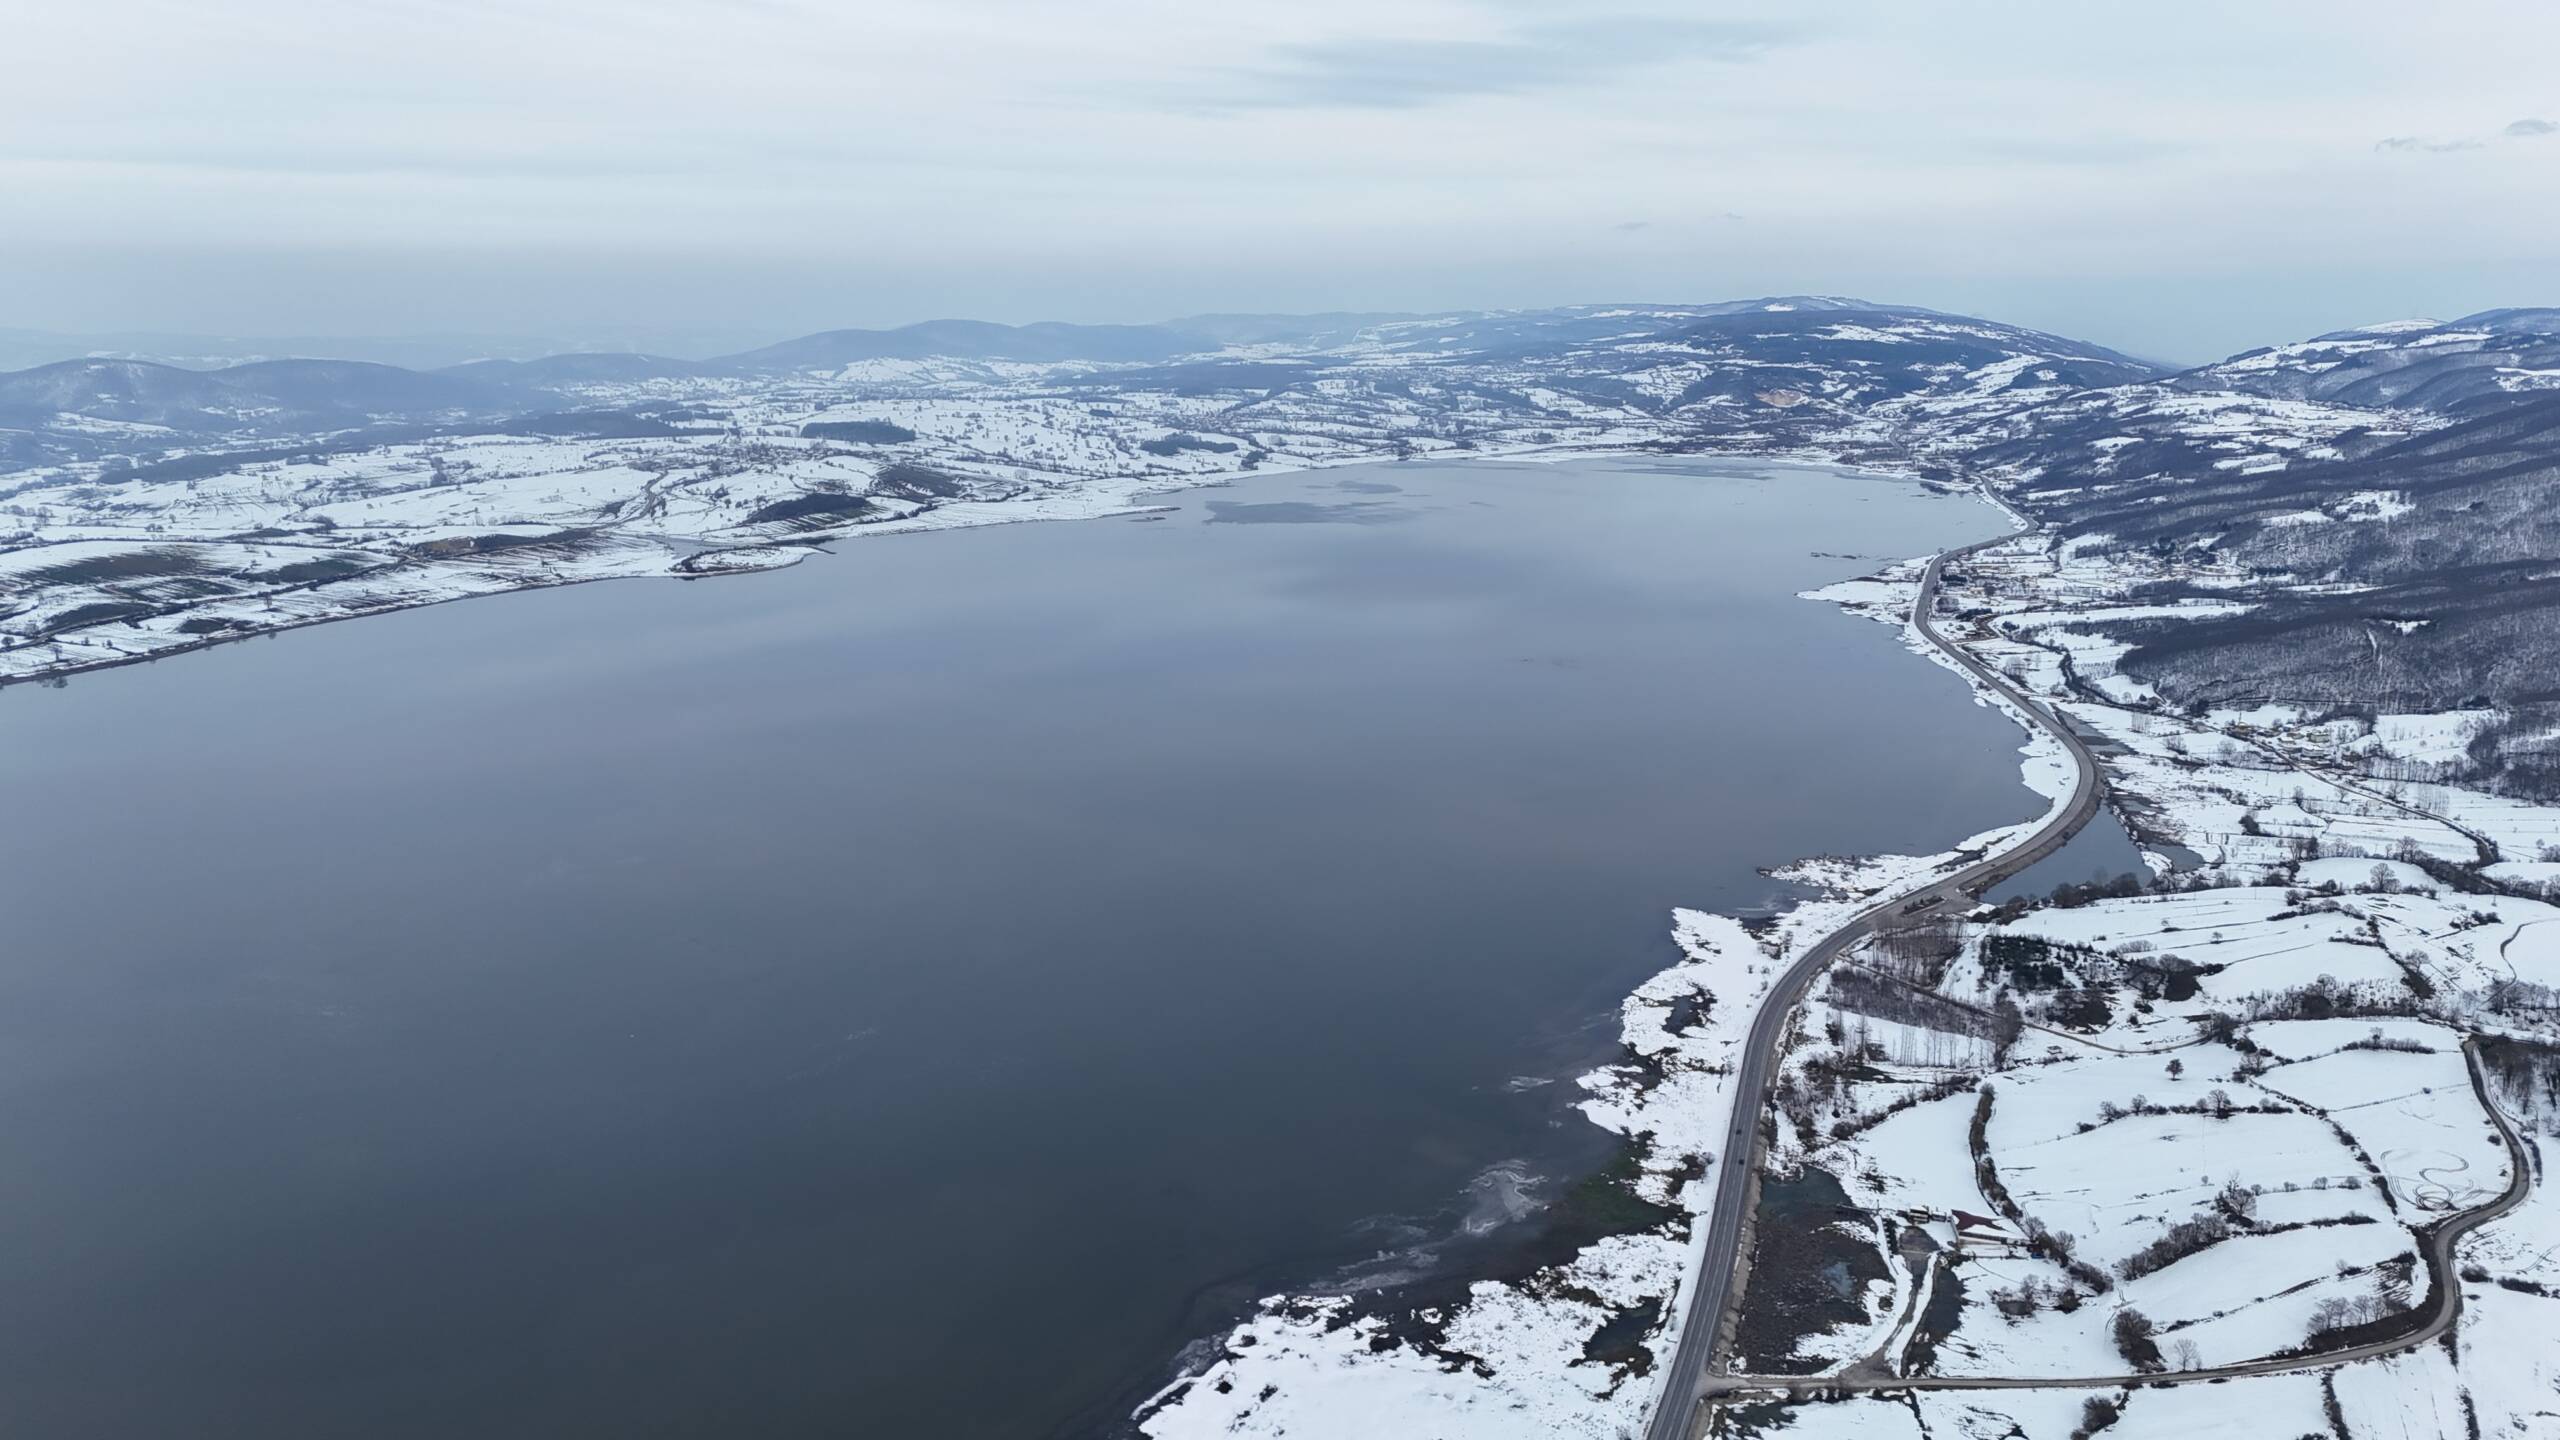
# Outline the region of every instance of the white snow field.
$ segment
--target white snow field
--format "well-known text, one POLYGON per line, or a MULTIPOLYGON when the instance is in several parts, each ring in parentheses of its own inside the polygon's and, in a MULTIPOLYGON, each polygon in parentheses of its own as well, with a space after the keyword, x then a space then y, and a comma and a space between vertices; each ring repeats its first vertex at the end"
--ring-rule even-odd
MULTIPOLYGON (((1895 973, 1912 1004, 1867 987, 1816 995, 1789 1073, 1808 1077, 1861 1056, 1870 1075, 1814 1106, 1809 1143, 1780 1128, 1779 1162, 1828 1168, 1869 1213, 1903 1215, 1946 1248, 1872 1307, 1874 1324, 1802 1337, 1794 1358, 1815 1372, 2000 1380, 2123 1374, 2135 1367, 2111 1333, 2122 1309, 2147 1318, 2164 1376, 2316 1349, 2322 1327, 2418 1309, 2429 1296, 2421 1230, 2508 1193, 2515 1163, 2475 1092, 2465 1046, 2478 1036, 2560 1045, 2560 1015, 2535 987, 2560 986, 2560 918, 2543 887, 2560 879, 2560 810, 2404 774, 2408 766, 2458 767, 2471 734, 2502 717, 2478 710, 2313 723, 2295 706, 2170 715, 2141 686, 2112 684, 2111 623, 2207 613, 2204 605, 2133 607, 2123 597, 2160 576, 2142 556, 2110 561, 2029 535, 1974 557, 1943 589, 1940 622, 1982 656, 2101 738, 2111 800, 2182 885, 2160 893, 1961 916, 1944 956, 1918 970, 1870 952, 1858 960, 1895 973), (1942 1297, 1959 1281, 1962 1303, 1919 1336, 1902 1320, 1908 1289, 1942 1297), (1981 1031, 2007 1005, 2018 1034, 1995 1064, 1981 1059, 1981 1031)), ((2452 1344, 2298 1373, 2097 1392, 2123 1407, 2106 1435, 2461 1437, 2560 1435, 2560 1298, 2560 1207, 2538 1182, 2520 1206, 2467 1235, 2456 1251, 2464 1309, 2452 1344)), ((2078 1436, 2092 1391, 1944 1389, 1773 1406, 1738 1395, 1723 1418, 1727 1434, 2078 1436)), ((1825 594, 1885 619, 1917 568, 1907 562, 1825 594)), ((2389 521, 2387 496, 2321 518, 2389 521)))

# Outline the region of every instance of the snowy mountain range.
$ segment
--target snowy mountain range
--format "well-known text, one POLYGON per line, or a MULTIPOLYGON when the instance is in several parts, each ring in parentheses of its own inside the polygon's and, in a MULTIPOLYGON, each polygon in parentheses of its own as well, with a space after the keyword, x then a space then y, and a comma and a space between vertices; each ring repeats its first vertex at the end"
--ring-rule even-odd
POLYGON ((1204 316, 1152 326, 1002 325, 947 320, 893 330, 836 330, 704 360, 612 352, 482 360, 429 371, 351 360, 261 360, 213 368, 91 357, 0 374, 0 678, 55 674, 267 629, 464 594, 614 575, 707 573, 792 563, 831 535, 1128 509, 1147 491, 1262 469, 1441 455, 1500 456, 1587 450, 1742 453, 1852 462, 1989 487, 2063 534, 2290 578, 2245 621, 2146 638, 2124 663, 2190 698, 2279 688, 2288 656, 2322 655, 2348 693, 2375 678, 2334 668, 2351 651, 2407 650, 2388 687, 2435 703, 2426 677, 2529 707, 2541 663, 2495 665, 2482 647, 2551 618, 2552 460, 2560 445, 2560 311, 2521 309, 2339 332, 2181 372, 2069 338, 1985 320, 1840 297, 1795 296, 1699 305, 1617 305, 1426 315, 1204 316))
POLYGON ((1039 381, 1067 388, 1219 394, 1265 407, 1340 393, 1343 379, 1377 383, 1386 371, 1425 370, 1514 418, 1598 408, 1726 426, 1757 409, 1840 419, 1886 400, 1989 388, 2013 398, 2149 376, 2155 368, 2098 347, 1986 322, 1834 298, 1800 298, 1703 306, 1611 307, 1407 317, 1212 317, 1160 326, 1003 325, 945 320, 890 330, 836 330, 703 361, 634 354, 564 354, 532 360, 481 360, 430 372, 350 360, 268 360, 205 370, 130 358, 73 359, 0 375, 0 452, 23 464, 123 456, 141 463, 181 444, 399 425, 505 422, 566 409, 647 408, 666 391, 696 390, 725 398, 762 386, 838 378, 848 386, 936 380, 1039 381))

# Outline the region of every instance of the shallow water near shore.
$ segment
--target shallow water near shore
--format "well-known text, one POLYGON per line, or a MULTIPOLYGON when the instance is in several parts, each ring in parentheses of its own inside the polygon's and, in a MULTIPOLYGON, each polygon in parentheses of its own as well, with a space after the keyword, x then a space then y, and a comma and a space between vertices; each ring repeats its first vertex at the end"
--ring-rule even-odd
POLYGON ((1256 1293, 1420 1266, 1484 1241, 1607 1153, 1606 1137, 1572 1113, 1573 1075, 1613 1052, 1618 999, 1670 959, 1669 908, 1751 909, 1783 893, 1756 869, 1817 852, 1927 851, 2044 809, 2017 777, 2018 730, 1893 634, 1795 592, 2003 529, 1987 506, 1870 476, 1752 462, 1377 465, 1169 495, 1162 517, 865 538, 778 574, 537 591, 315 628, 0 696, 6 946, 0 959, 0 1427, 48 1436, 911 1435, 1037 1440, 1094 1414, 1256 1293))

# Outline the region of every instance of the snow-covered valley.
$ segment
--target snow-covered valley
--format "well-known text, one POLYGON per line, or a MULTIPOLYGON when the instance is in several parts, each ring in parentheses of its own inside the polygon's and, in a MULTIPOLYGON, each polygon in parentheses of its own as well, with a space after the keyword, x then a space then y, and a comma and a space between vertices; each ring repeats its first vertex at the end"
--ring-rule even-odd
MULTIPOLYGON (((2560 1205, 2540 1181, 2541 1141, 2560 1129, 2560 530, 2560 428, 2551 311, 2343 333, 2178 374, 2049 335, 1934 313, 1802 297, 1742 303, 1230 326, 1175 336, 796 341, 779 355, 447 375, 399 404, 300 398, 203 373, 99 360, 0 377, 0 683, 65 676, 273 630, 496 592, 609 578, 711 576, 795 564, 839 541, 924 529, 1131 513, 1160 492, 1262 472, 1379 460, 1639 452, 1761 454, 1856 464, 1981 492, 2018 518, 2018 536, 1946 567, 1936 624, 2098 751, 2108 805, 2147 853, 2144 883, 2062 888, 2048 900, 1915 915, 1838 963, 1797 1013, 1768 1111, 1770 1175, 1723 1434, 2534 1436, 2560 1419, 2560 1205), (2348 1364, 2321 1360, 2418 1327, 2449 1286, 2460 1316, 2438 1341, 2348 1364), (2430 1237, 2495 1210, 2433 1264, 2430 1237), (2485 1106, 2527 1135, 2515 1151, 2485 1106)), ((1537 1276, 1416 1310, 1386 1296, 1272 1297, 1134 1417, 1145 1435, 1615 1436, 1639 1432, 1658 1402, 1734 1105, 1734 1055, 1779 973, 1857 912, 1927 887, 2036 819, 1925 855, 1776 866, 1813 897, 1766 922, 1682 909, 1670 921, 1681 958, 1625 1001, 1622 1061, 1584 1077, 1586 1117, 1626 1140, 1641 1217, 1537 1276)), ((1906 630, 1925 556, 1808 597, 1906 630)), ((2072 779, 2059 745, 2026 739, 2021 775, 2058 806, 2072 779)))

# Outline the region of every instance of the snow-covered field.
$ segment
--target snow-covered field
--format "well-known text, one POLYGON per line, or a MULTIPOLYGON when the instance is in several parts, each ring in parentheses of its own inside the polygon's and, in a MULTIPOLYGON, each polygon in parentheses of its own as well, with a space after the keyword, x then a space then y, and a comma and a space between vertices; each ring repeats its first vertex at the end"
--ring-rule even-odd
MULTIPOLYGON (((1894 984, 1835 982, 1813 998, 1779 1103, 1799 1107, 1774 1163, 1818 1166, 1842 1178, 1868 1219, 1839 1222, 1844 1243, 1878 1227, 1925 1232, 1927 1264, 1889 1267, 1864 1324, 1799 1338, 1797 1360, 1851 1373, 2057 1380, 2245 1364, 2321 1346, 2321 1331, 2418 1311, 2430 1302, 2424 1238, 2444 1217, 2501 1202, 2517 1164, 2474 1088, 2473 1037, 2488 1036, 2560 1074, 2560 911, 2546 900, 2556 810, 2448 784, 2400 779, 2396 767, 2449 763, 2493 713, 2395 714, 2314 722, 2302 707, 2172 715, 2143 686, 2113 683, 2110 624, 2180 618, 2126 601, 2157 574, 2145 556, 2105 560, 2032 534, 1972 558, 1941 590, 1942 626, 2099 739, 2112 801, 2176 886, 2063 906, 1986 909, 1951 924, 1924 961, 1869 948, 1841 969, 1871 967, 1894 984), (2138 1313, 2157 1358, 2127 1351, 2116 1317, 2138 1313), (1992 1061, 1980 1055, 1985 1027, 2017 1037, 1992 1061), (1940 1318, 1916 1330, 1905 1317, 1932 1295, 1940 1318)), ((2464 1307, 2454 1343, 2348 1365, 2190 1386, 1942 1391, 1728 1410, 1724 1434, 2079 1436, 2094 1397, 2122 1410, 2107 1435, 2535 1436, 2559 1432, 2560 1205, 2537 1183, 2519 1206, 2469 1233, 2456 1251, 2464 1307)), ((1831 597, 1888 620, 1908 565, 1832 590, 1831 597)))

